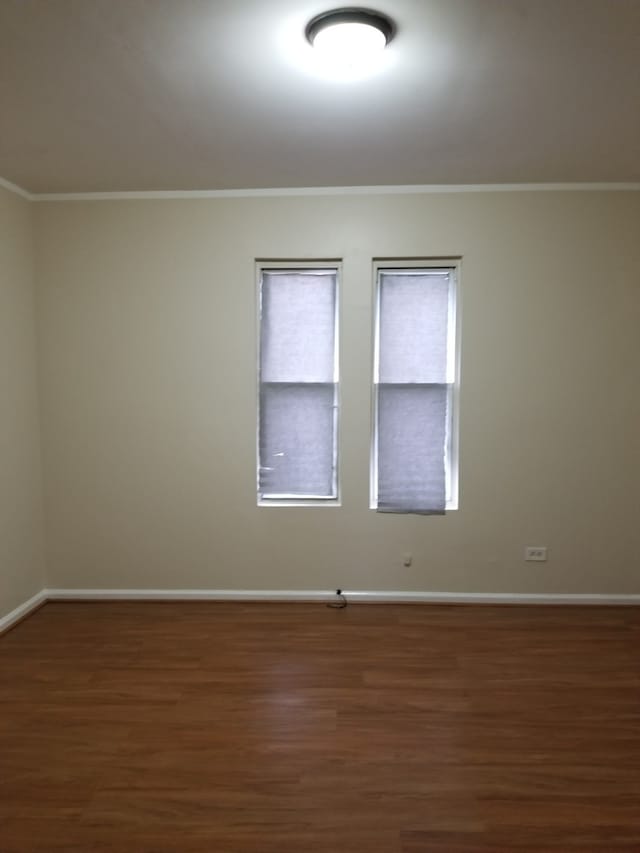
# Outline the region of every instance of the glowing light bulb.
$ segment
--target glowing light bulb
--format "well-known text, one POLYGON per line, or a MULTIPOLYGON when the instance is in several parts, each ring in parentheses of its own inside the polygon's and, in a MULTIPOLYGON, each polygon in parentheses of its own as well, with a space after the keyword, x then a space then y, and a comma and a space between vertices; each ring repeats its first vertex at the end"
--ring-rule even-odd
POLYGON ((326 75, 335 79, 354 79, 368 75, 378 69, 383 63, 382 53, 394 33, 394 26, 390 19, 369 10, 348 8, 325 13, 312 20, 307 27, 307 38, 313 49, 316 64, 326 75))
POLYGON ((337 23, 320 30, 316 35, 313 41, 313 47, 325 61, 331 63, 336 70, 341 69, 354 72, 364 70, 374 63, 386 46, 386 39, 384 34, 378 29, 370 25, 358 23, 337 23))

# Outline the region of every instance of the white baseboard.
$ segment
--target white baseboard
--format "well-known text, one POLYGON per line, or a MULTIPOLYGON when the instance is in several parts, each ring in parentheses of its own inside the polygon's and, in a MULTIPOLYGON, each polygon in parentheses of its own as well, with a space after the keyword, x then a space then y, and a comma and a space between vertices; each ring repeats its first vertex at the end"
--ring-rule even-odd
MULTIPOLYGON (((508 593, 467 593, 418 591, 342 590, 349 603, 500 604, 543 605, 640 605, 640 594, 508 593)), ((110 589, 58 589, 45 589, 43 595, 49 600, 146 600, 150 601, 167 600, 219 601, 325 602, 335 598, 334 590, 248 590, 110 589)))
MULTIPOLYGON (((334 590, 266 590, 126 589, 75 589, 54 588, 44 589, 0 619, 0 635, 47 601, 128 601, 170 601, 327 602, 336 599, 334 590)), ((514 593, 472 593, 417 591, 343 590, 348 602, 355 604, 415 603, 420 604, 476 604, 640 606, 640 594, 514 593)))
POLYGON ((296 590, 234 590, 164 589, 69 589, 45 589, 47 600, 139 600, 156 601, 160 600, 229 601, 296 601, 301 602, 328 601, 335 593, 328 591, 296 590))
POLYGON ((47 600, 46 590, 42 590, 27 601, 20 605, 0 619, 0 635, 26 616, 32 611, 37 608, 47 600))

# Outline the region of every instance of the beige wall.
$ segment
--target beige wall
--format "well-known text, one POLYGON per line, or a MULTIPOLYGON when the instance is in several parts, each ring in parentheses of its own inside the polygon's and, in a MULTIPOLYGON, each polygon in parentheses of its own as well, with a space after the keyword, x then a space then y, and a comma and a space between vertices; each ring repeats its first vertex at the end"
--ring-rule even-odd
POLYGON ((88 588, 347 589, 614 593, 639 592, 640 432, 640 194, 584 191, 40 203, 35 208, 36 221, 50 587, 88 588), (461 510, 432 518, 376 514, 368 509, 372 256, 462 256, 461 510), (342 258, 342 508, 256 508, 255 491, 256 310, 253 258, 342 258), (524 545, 548 545, 548 564, 524 564, 524 545), (414 552, 413 567, 401 567, 404 551, 414 552))
POLYGON ((29 202, 0 187, 0 618, 44 588, 43 536, 40 443, 36 381, 36 350, 35 335, 33 250, 31 212, 29 202))

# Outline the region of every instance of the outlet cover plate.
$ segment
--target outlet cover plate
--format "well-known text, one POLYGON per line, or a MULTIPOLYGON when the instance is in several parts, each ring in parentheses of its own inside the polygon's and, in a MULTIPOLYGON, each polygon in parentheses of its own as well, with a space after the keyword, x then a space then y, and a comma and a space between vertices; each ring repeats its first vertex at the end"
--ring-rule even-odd
POLYGON ((525 561, 547 562, 547 546, 527 546, 525 549, 525 561))

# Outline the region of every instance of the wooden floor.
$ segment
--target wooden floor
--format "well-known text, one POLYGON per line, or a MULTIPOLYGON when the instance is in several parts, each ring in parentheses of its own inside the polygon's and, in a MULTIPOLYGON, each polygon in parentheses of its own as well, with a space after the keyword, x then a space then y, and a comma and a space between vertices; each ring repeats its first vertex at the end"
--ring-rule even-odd
POLYGON ((339 612, 320 605, 181 603, 50 603, 0 639, 0 851, 159 853, 468 853, 494 851, 640 851, 640 608, 353 606, 339 612))

